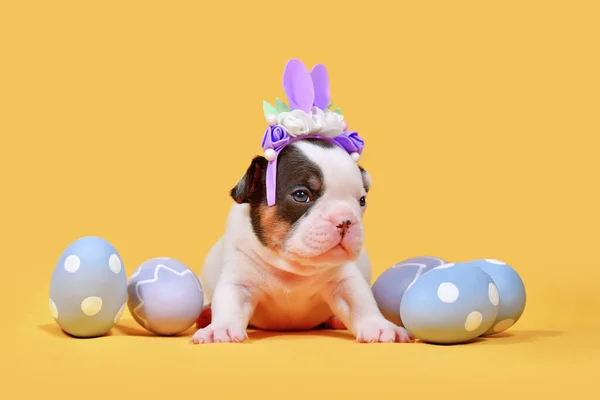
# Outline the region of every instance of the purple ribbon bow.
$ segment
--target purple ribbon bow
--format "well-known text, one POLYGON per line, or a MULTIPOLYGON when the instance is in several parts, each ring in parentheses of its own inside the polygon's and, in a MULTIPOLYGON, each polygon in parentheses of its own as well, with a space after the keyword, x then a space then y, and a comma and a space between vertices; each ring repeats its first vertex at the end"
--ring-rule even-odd
POLYGON ((280 152, 289 144, 297 140, 306 139, 316 139, 325 140, 339 146, 350 154, 355 153, 362 154, 364 147, 364 141, 360 137, 356 131, 346 131, 339 135, 333 138, 326 137, 318 135, 313 135, 290 137, 285 129, 279 125, 274 125, 267 128, 263 137, 262 144, 263 150, 273 149, 275 153, 275 157, 268 163, 266 174, 266 179, 267 201, 269 206, 275 205, 276 199, 277 158, 280 152))

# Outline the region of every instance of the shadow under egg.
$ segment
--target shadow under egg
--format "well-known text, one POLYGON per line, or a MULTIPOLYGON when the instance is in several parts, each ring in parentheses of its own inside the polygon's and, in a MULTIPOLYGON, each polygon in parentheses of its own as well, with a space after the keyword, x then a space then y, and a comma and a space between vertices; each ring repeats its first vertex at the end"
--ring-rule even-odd
POLYGON ((85 340, 86 339, 94 339, 113 336, 112 329, 102 335, 92 336, 76 336, 69 333, 65 331, 57 324, 43 324, 38 326, 41 330, 46 332, 48 334, 58 338, 68 338, 85 340))

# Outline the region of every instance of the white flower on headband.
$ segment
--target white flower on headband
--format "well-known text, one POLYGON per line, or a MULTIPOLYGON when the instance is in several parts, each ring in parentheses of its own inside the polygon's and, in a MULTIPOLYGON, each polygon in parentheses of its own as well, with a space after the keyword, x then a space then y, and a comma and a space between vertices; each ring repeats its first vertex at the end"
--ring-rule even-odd
POLYGON ((319 133, 323 136, 331 138, 335 137, 343 133, 347 126, 345 123, 344 118, 341 114, 331 111, 327 111, 324 116, 324 123, 319 133))
POLYGON ((342 115, 336 112, 328 111, 325 112, 317 107, 312 107, 310 114, 298 109, 282 112, 277 115, 277 123, 285 128, 288 133, 291 137, 319 134, 323 136, 333 138, 343 133, 347 126, 342 115))
POLYGON ((315 133, 319 132, 322 128, 325 122, 325 114, 322 110, 317 107, 313 106, 311 109, 311 116, 313 123, 313 133, 315 133))
POLYGON ((288 131, 289 136, 294 137, 312 134, 314 130, 314 125, 313 120, 310 115, 299 109, 296 109, 289 112, 283 112, 278 115, 278 123, 288 131))

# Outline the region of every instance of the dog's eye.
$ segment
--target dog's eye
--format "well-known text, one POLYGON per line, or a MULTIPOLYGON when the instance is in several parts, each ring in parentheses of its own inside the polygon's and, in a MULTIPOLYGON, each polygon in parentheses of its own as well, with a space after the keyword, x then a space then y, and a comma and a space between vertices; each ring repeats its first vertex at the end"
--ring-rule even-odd
POLYGON ((310 197, 308 193, 307 192, 303 190, 300 190, 293 193, 292 194, 292 198, 297 202, 302 203, 306 203, 310 201, 310 197))
POLYGON ((364 196, 360 198, 359 201, 361 207, 364 207, 366 204, 366 200, 365 196, 364 196))

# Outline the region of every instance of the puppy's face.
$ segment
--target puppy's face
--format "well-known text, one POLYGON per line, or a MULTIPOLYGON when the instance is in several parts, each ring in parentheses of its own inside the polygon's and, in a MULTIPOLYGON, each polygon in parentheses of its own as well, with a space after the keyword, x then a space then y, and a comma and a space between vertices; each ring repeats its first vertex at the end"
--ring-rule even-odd
POLYGON ((367 195, 371 183, 369 174, 357 165, 346 152, 337 146, 321 140, 306 139, 289 144, 279 155, 277 163, 276 204, 269 207, 266 200, 265 178, 268 161, 262 157, 255 157, 245 175, 231 191, 231 195, 237 203, 249 203, 251 220, 254 232, 262 244, 284 258, 294 263, 309 267, 331 266, 357 259, 363 246, 363 215, 366 209, 367 195))

